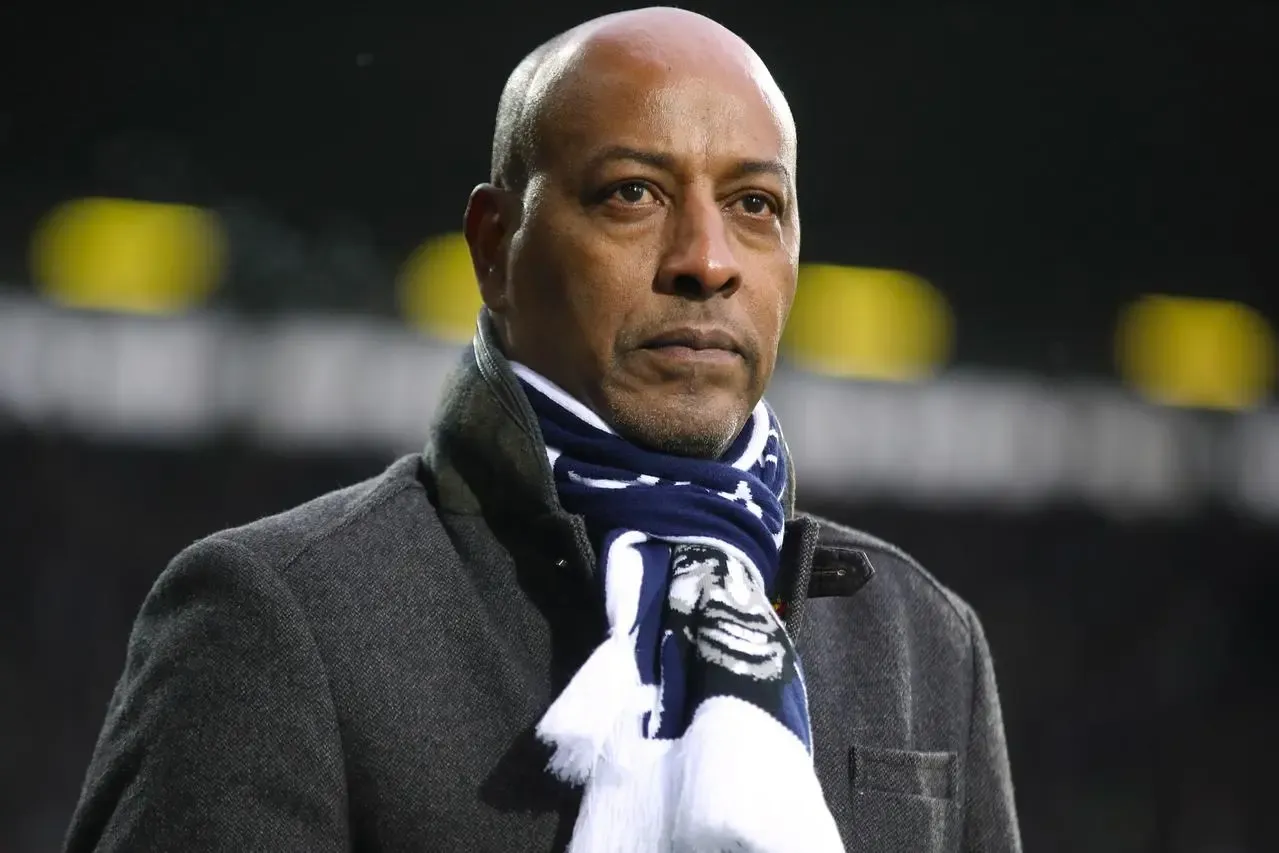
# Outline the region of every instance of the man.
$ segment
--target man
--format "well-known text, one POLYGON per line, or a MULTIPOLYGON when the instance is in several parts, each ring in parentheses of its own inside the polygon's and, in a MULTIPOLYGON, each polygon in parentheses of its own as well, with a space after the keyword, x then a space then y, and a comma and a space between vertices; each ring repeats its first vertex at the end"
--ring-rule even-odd
POLYGON ((160 577, 142 607, 66 844, 67 850, 683 851, 1012 851, 1020 848, 993 669, 980 624, 970 608, 892 545, 795 511, 793 478, 779 423, 762 400, 795 288, 799 247, 795 129, 785 100, 756 54, 720 25, 686 11, 649 9, 595 19, 549 42, 517 67, 500 99, 491 182, 473 191, 464 222, 486 308, 441 407, 426 453, 399 460, 380 477, 273 518, 215 535, 183 551, 160 577))

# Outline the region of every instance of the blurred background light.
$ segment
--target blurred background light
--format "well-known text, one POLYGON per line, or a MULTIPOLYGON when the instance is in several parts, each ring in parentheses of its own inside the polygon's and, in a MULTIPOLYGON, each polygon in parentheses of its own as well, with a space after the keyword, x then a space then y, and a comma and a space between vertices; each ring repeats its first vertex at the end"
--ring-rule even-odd
POLYGON ((953 318, 945 299, 927 280, 905 271, 816 264, 801 265, 796 299, 781 345, 786 358, 809 370, 834 376, 908 382, 932 375, 949 358, 953 337, 953 318))
POLYGON ((143 314, 172 314, 202 304, 216 287, 223 271, 226 243, 217 217, 211 212, 190 206, 111 198, 81 198, 58 206, 36 228, 31 247, 30 262, 35 284, 46 298, 69 307, 143 314))
POLYGON ((464 343, 470 340, 475 332, 476 319, 482 303, 469 249, 462 233, 450 233, 429 239, 413 252, 401 269, 397 284, 401 312, 405 319, 414 326, 442 340, 464 343))
POLYGON ((1165 405, 1230 410, 1249 408, 1264 400, 1272 389, 1275 376, 1276 344, 1274 334, 1264 318, 1248 306, 1230 301, 1148 294, 1129 306, 1120 316, 1116 338, 1116 351, 1119 371, 1127 383, 1149 399, 1165 405))

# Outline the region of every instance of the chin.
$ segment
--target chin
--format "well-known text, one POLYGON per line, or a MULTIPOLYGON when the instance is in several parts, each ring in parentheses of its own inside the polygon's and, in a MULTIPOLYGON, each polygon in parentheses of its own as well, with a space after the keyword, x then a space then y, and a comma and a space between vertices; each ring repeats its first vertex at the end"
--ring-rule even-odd
POLYGON ((749 417, 750 410, 742 401, 727 405, 702 399, 679 396, 645 405, 635 401, 614 408, 612 424, 619 434, 637 444, 668 454, 697 458, 714 458, 720 456, 731 444, 749 417))

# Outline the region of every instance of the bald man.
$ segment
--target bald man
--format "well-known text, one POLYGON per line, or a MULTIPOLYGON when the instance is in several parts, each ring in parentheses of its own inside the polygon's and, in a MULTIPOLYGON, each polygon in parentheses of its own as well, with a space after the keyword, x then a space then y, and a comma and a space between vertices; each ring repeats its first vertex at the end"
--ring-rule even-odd
POLYGON ((66 844, 67 851, 722 851, 1018 851, 1020 845, 992 662, 975 613, 896 547, 795 510, 795 483, 781 425, 764 398, 796 283, 800 240, 795 127, 785 99, 757 54, 724 27, 690 12, 651 8, 592 20, 546 43, 517 67, 500 98, 490 181, 472 191, 464 222, 485 307, 442 403, 425 452, 403 458, 372 480, 190 546, 165 569, 142 605, 66 844))

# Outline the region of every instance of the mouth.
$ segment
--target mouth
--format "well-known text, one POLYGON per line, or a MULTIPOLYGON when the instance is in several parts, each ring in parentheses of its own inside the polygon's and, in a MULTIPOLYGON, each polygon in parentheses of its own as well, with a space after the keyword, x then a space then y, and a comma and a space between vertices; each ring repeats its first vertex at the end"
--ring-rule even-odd
POLYGON ((743 358, 742 348, 734 336, 721 328, 687 326, 668 330, 641 343, 641 349, 663 358, 685 361, 710 362, 732 362, 743 358))
POLYGON ((750 630, 754 633, 771 633, 774 625, 766 612, 753 608, 741 609, 727 606, 717 601, 709 601, 703 605, 703 614, 707 619, 720 623, 731 623, 738 624, 750 630))
POLYGON ((750 636, 730 625, 704 625, 696 629, 688 629, 688 637, 696 646, 701 656, 740 675, 748 676, 755 680, 764 681, 776 680, 783 675, 785 666, 785 649, 779 642, 765 636, 750 636))

